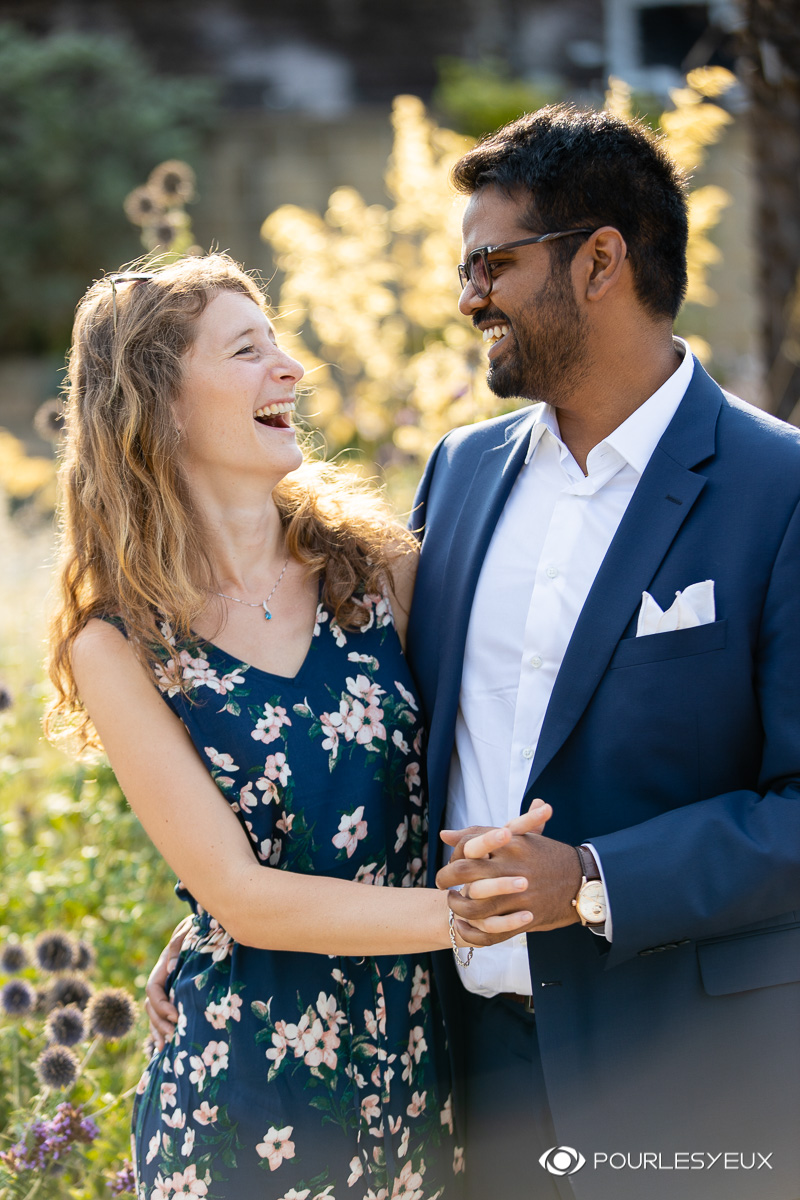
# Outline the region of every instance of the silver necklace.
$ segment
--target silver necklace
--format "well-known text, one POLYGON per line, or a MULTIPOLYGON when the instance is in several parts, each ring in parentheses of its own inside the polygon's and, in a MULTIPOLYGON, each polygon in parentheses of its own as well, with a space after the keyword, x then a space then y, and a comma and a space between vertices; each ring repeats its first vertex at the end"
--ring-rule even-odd
POLYGON ((266 599, 257 603, 252 603, 224 593, 214 592, 217 596, 254 608, 263 608, 266 621, 272 620, 273 615, 268 606, 269 602, 277 589, 283 578, 289 562, 288 555, 281 572, 275 584, 266 599))

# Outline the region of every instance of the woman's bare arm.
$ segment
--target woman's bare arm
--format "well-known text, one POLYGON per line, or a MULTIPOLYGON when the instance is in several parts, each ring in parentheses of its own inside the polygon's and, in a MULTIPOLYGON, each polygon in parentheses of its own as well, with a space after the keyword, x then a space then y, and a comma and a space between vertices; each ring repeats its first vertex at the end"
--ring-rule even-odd
MULTIPOLYGON (((127 799, 156 847, 199 903, 218 920, 236 941, 253 947, 355 956, 420 952, 449 946, 447 895, 426 888, 370 888, 368 896, 364 884, 266 867, 256 861, 246 834, 210 776, 179 719, 166 706, 120 631, 104 621, 91 621, 75 643, 73 667, 79 690, 127 799)), ((529 912, 497 918, 493 931, 501 941, 532 920, 529 912)), ((501 884, 508 894, 519 889, 516 879, 501 884)))

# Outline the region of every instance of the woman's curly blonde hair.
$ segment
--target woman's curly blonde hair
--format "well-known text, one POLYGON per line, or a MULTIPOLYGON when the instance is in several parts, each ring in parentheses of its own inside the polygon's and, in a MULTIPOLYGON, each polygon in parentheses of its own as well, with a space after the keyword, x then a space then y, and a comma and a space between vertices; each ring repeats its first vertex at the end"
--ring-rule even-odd
MULTIPOLYGON (((225 254, 187 258, 152 273, 146 280, 106 276, 92 285, 78 306, 67 370, 63 459, 60 469, 60 565, 58 595, 50 626, 50 674, 57 693, 45 724, 50 737, 69 729, 81 751, 99 744, 76 688, 71 662, 74 640, 91 618, 114 616, 121 620, 135 650, 152 669, 161 653, 172 654, 160 626, 166 622, 177 637, 188 636, 215 588, 214 572, 204 544, 204 533, 183 475, 177 453, 180 436, 171 410, 182 380, 182 359, 194 341, 198 318, 212 299, 223 290, 245 294, 267 313, 267 300, 251 276, 225 254)), ((392 577, 392 561, 416 544, 394 519, 382 498, 347 469, 314 460, 304 451, 304 465, 283 480, 273 493, 283 525, 289 554, 323 577, 323 598, 342 627, 357 627, 367 616, 353 596, 358 587, 377 593, 392 577)))

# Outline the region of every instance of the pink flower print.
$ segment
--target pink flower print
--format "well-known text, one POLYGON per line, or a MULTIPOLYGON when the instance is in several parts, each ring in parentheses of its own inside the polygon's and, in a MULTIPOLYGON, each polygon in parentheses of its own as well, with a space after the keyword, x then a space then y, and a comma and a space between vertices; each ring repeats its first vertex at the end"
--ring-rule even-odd
POLYGON ((208 1193, 208 1187, 204 1181, 196 1178, 196 1164, 189 1164, 184 1173, 175 1172, 170 1180, 167 1180, 167 1187, 171 1188, 174 1196, 205 1197, 208 1193))
POLYGON ((198 1109, 195 1109, 192 1114, 195 1120, 202 1125, 207 1125, 213 1123, 217 1120, 218 1110, 218 1105, 210 1106, 207 1101, 203 1101, 198 1109))
POLYGON ((389 1130, 392 1135, 396 1135, 400 1129, 402 1124, 402 1117, 398 1115, 395 1119, 390 1116, 388 1119, 389 1130))
POLYGON ((398 1157, 403 1158, 407 1154, 411 1129, 410 1124, 404 1127, 398 1149, 398 1157))
MULTIPOLYGON (((221 962, 230 954, 233 940, 227 932, 215 918, 210 918, 208 933, 200 937, 195 926, 191 928, 184 941, 184 947, 188 949, 195 949, 201 953, 210 953, 214 962, 221 962)), ((184 1014, 184 1032, 186 1027, 184 1014)))
POLYGON ((255 786, 263 793, 262 802, 266 805, 273 801, 277 801, 279 797, 277 789, 273 780, 263 776, 256 780, 255 786))
POLYGON ((238 795, 238 804, 240 808, 244 813, 249 814, 252 812, 257 802, 257 798, 253 795, 253 782, 249 782, 241 788, 238 795))
POLYGON ((377 1020, 372 1010, 364 1009, 364 1020, 367 1031, 372 1038, 377 1038, 378 1030, 377 1020))
MULTIPOLYGON (((310 1189, 304 1189, 298 1192, 295 1188, 291 1188, 288 1192, 285 1193, 281 1200, 306 1200, 311 1194, 310 1189)), ((321 1196, 324 1194, 320 1193, 317 1195, 321 1196)), ((316 1196, 313 1200, 317 1200, 316 1196)))
POLYGON ((270 1126, 261 1143, 257 1144, 256 1150, 260 1157, 267 1159, 271 1171, 274 1171, 280 1167, 284 1159, 292 1159, 295 1155, 295 1145, 290 1139, 294 1126, 287 1126, 277 1130, 274 1126, 270 1126))
POLYGON ((373 1119, 379 1119, 381 1110, 380 1109, 379 1098, 377 1094, 372 1094, 363 1099, 361 1105, 361 1116, 369 1125, 373 1119))
POLYGON ((392 743, 398 748, 402 754, 407 755, 410 751, 409 745, 405 740, 400 729, 395 729, 392 734, 392 743))
POLYGON ((407 1115, 413 1118, 417 1117, 425 1110, 427 1091, 421 1093, 414 1091, 411 1102, 407 1107, 407 1115))
POLYGON ((265 763, 264 773, 268 780, 278 781, 282 787, 286 786, 289 777, 292 773, 286 760, 286 754, 280 752, 268 756, 265 763))
POLYGON ((228 1051, 229 1047, 227 1042, 215 1042, 211 1041, 205 1048, 202 1054, 202 1060, 209 1069, 212 1077, 216 1077, 221 1070, 227 1069, 228 1065, 228 1051))
POLYGON ((421 1009, 425 998, 430 992, 430 980, 429 973, 418 963, 415 968, 412 984, 411 1000, 409 1004, 409 1015, 412 1015, 421 1009))
POLYGON ((448 1095, 447 1099, 444 1106, 440 1112, 440 1124, 446 1127, 452 1136, 453 1130, 452 1095, 448 1095))
POLYGON ((364 664, 368 666, 370 670, 375 671, 379 669, 379 662, 374 656, 366 654, 360 654, 356 652, 350 652, 347 657, 349 662, 364 664))
POLYGON ((411 1029, 409 1037, 408 1050, 409 1056, 413 1055, 415 1062, 419 1063, 422 1055, 428 1048, 425 1040, 423 1026, 416 1026, 411 1029))
POLYGON ((412 762, 407 765, 405 771, 405 782, 409 792, 421 786, 420 767, 419 762, 412 762))
POLYGON ((454 1151, 453 1170, 454 1174, 463 1173, 465 1169, 464 1156, 464 1152, 462 1147, 455 1147, 454 1151))
POLYGON ((224 770, 236 771, 240 769, 235 763, 231 755, 227 753, 218 752, 214 747, 205 747, 204 751, 214 765, 224 770))
POLYGON ((185 1035, 188 1024, 188 1020, 182 1001, 178 1001, 178 1021, 176 1027, 176 1044, 185 1035))
POLYGON ((186 1122, 186 1117, 180 1108, 176 1108, 174 1114, 162 1113, 162 1120, 168 1127, 176 1129, 183 1129, 186 1122))
POLYGON ((213 1028, 218 1030, 224 1028, 226 1023, 226 1018, 223 1010, 222 1005, 211 1002, 206 1007, 204 1014, 207 1021, 211 1024, 213 1028))
POLYGON ((314 1068, 324 1064, 332 1070, 336 1069, 338 1062, 338 1058, 335 1052, 341 1043, 334 1029, 324 1030, 321 1020, 317 1019, 312 1024, 309 1031, 314 1040, 311 1047, 304 1056, 304 1065, 314 1068))
MULTIPOLYGON (((383 715, 383 709, 375 705, 369 705, 361 716, 361 728, 357 731, 356 739, 359 744, 370 744, 375 738, 386 742, 386 730, 381 721, 383 715)), ((354 716, 357 709, 363 708, 360 701, 354 701, 354 716)))
POLYGON ((376 861, 358 868, 354 881, 369 885, 382 886, 385 881, 386 868, 385 864, 376 872, 377 865, 376 861))
POLYGON ((219 692, 222 694, 233 691, 236 685, 243 684, 246 680, 239 668, 235 668, 232 672, 225 674, 219 681, 219 692))
POLYGON ((190 1056, 190 1064, 193 1068, 189 1075, 190 1082, 196 1086, 198 1093, 202 1091, 206 1077, 207 1070, 206 1065, 199 1056, 190 1056))
POLYGON ((394 681, 395 686, 402 697, 414 712, 418 712, 419 710, 418 705, 415 698, 410 691, 403 686, 399 681, 394 681))
POLYGON ((284 811, 276 823, 276 828, 287 834, 290 832, 295 818, 295 814, 286 814, 284 811))
POLYGON ((140 1078, 136 1090, 136 1095, 142 1095, 146 1090, 150 1080, 150 1072, 147 1068, 140 1078))
POLYGON ((316 1007, 321 1018, 328 1024, 329 1028, 336 1029, 340 1024, 344 1024, 346 1019, 343 1011, 338 1008, 336 998, 334 994, 327 995, 321 990, 318 995, 316 1007))
POLYGON ((361 700, 368 706, 377 706, 378 698, 386 693, 377 683, 371 682, 365 675, 359 674, 355 680, 351 677, 346 678, 347 688, 351 695, 361 700))
POLYGON ((156 664, 154 670, 157 685, 160 691, 170 697, 176 695, 180 690, 180 684, 182 672, 180 663, 173 659, 169 659, 165 665, 156 664))
POLYGON ((399 1176, 395 1178, 390 1200, 422 1200, 423 1195, 422 1186, 422 1173, 414 1171, 411 1161, 407 1161, 404 1166, 399 1176))
POLYGON ((376 989, 376 1016, 380 1033, 385 1035, 386 1031, 386 1006, 383 983, 379 982, 376 989))
POLYGON ((396 839, 394 847, 394 852, 397 853, 405 843, 408 837, 409 825, 408 817, 406 817, 398 826, 396 830, 396 839))
POLYGON ((161 1084, 160 1091, 160 1104, 163 1109, 169 1106, 174 1107, 176 1103, 177 1084, 168 1082, 161 1084))
POLYGON ((193 687, 207 686, 213 691, 219 693, 220 685, 216 670, 211 668, 205 655, 193 658, 184 651, 180 656, 183 663, 183 680, 193 680, 193 687))
POLYGON ((312 635, 315 637, 319 636, 321 630, 321 626, 329 620, 329 615, 320 603, 317 609, 315 620, 315 627, 312 635))
POLYGON ((256 727, 251 733, 251 737, 264 743, 269 744, 280 736, 280 729, 285 725, 290 727, 292 723, 285 709, 280 706, 273 706, 266 702, 264 706, 264 716, 258 719, 256 727))
POLYGON ((159 1131, 152 1136, 148 1145, 148 1150, 146 1158, 146 1164, 148 1164, 155 1158, 159 1151, 161 1144, 162 1133, 159 1131))
POLYGON ((175 1057, 173 1065, 174 1071, 177 1076, 183 1076, 185 1068, 183 1060, 188 1057, 188 1051, 180 1051, 175 1057))
POLYGON ((284 1025, 285 1036, 287 1043, 293 1050, 296 1058, 302 1057, 313 1048, 315 1039, 310 1027, 310 1018, 307 1011, 296 1024, 288 1023, 284 1025))
POLYGON ((272 1035, 272 1047, 266 1051, 266 1057, 272 1061, 275 1068, 279 1067, 285 1056, 290 1044, 286 1036, 286 1029, 284 1021, 278 1021, 275 1026, 275 1030, 272 1035))
POLYGON ((352 856, 359 840, 367 836, 367 822, 363 820, 364 807, 360 806, 352 813, 343 815, 340 820, 339 831, 332 838, 333 844, 339 849, 345 849, 348 858, 352 856))
POLYGON ((194 1148, 196 1133, 192 1127, 186 1129, 184 1140, 181 1149, 181 1155, 187 1157, 191 1155, 194 1148))
POLYGON ((322 744, 322 748, 330 752, 335 756, 338 749, 339 733, 329 714, 323 713, 320 717, 320 723, 325 736, 322 744))
POLYGON ((360 1178, 363 1176, 363 1166, 361 1160, 356 1156, 349 1163, 351 1173, 349 1176, 347 1181, 348 1187, 352 1187, 356 1182, 360 1178))
POLYGON ((147 1200, 169 1200, 171 1188, 169 1181, 165 1181, 160 1172, 158 1172, 154 1181, 154 1189, 147 1200))
POLYGON ((330 626, 331 632, 335 639, 337 647, 341 648, 347 643, 347 639, 338 623, 334 620, 332 620, 330 626))

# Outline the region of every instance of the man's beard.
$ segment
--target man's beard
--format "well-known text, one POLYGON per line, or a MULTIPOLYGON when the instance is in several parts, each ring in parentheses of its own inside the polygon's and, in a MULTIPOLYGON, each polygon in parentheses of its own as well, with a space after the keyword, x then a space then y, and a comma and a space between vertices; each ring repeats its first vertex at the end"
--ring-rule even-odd
POLYGON ((534 401, 544 401, 557 406, 571 391, 584 375, 588 366, 585 356, 587 338, 586 319, 579 309, 572 289, 569 269, 556 267, 530 302, 531 320, 524 325, 522 316, 515 321, 510 334, 516 344, 505 349, 497 362, 490 362, 487 378, 488 387, 501 399, 517 397, 534 401))

